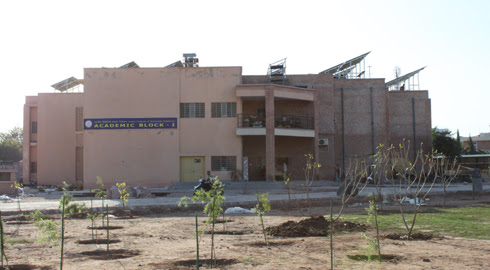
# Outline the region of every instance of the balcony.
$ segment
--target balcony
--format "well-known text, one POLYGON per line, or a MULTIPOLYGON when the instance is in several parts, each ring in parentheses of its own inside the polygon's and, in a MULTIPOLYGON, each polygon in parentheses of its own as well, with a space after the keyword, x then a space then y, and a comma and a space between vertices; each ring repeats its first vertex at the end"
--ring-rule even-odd
POLYGON ((0 170, 11 171, 9 170, 14 170, 15 168, 14 162, 2 161, 0 161, 0 170))
MULTIPOLYGON (((274 135, 279 136, 311 137, 315 137, 314 128, 314 118, 309 116, 293 115, 275 115, 274 129, 275 127, 274 135)), ((241 136, 246 135, 266 135, 265 124, 265 116, 256 114, 237 114, 237 135, 241 136)))

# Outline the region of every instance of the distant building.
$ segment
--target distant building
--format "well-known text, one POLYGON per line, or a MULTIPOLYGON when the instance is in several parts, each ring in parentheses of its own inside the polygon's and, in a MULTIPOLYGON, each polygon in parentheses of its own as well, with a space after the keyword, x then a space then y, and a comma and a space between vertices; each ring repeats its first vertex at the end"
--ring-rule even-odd
POLYGON ((15 181, 19 182, 23 182, 22 175, 22 161, 17 162, 1 161, 0 162, 0 192, 5 193, 13 193, 14 191, 11 187, 11 186, 15 181))
MULTIPOLYGON (((475 136, 471 136, 472 141, 476 150, 480 150, 490 154, 490 133, 480 133, 479 135, 475 136)), ((469 137, 460 137, 460 139, 464 147, 468 147, 470 146, 469 141, 469 137)))
POLYGON ((24 109, 24 178, 42 184, 53 184, 82 182, 86 188, 94 187, 98 175, 109 185, 123 181, 134 186, 162 187, 177 182, 197 181, 209 171, 223 180, 231 179, 232 172, 239 171, 249 181, 263 181, 267 179, 281 179, 285 169, 293 180, 304 179, 305 154, 311 153, 321 165, 318 176, 322 179, 334 180, 336 176, 341 176, 350 160, 356 158, 368 158, 374 154, 379 144, 398 144, 405 139, 411 141, 411 154, 423 143, 424 151, 429 152, 431 148, 431 105, 427 90, 415 90, 412 76, 400 77, 388 83, 382 78, 366 78, 362 64, 367 54, 354 58, 317 74, 286 75, 285 59, 270 65, 268 75, 244 76, 241 67, 199 67, 195 54, 186 54, 183 62, 178 61, 164 68, 141 68, 133 62, 120 68, 85 68, 83 81, 71 78, 52 86, 60 93, 44 93, 27 97, 24 109), (83 92, 73 90, 83 84, 83 92))

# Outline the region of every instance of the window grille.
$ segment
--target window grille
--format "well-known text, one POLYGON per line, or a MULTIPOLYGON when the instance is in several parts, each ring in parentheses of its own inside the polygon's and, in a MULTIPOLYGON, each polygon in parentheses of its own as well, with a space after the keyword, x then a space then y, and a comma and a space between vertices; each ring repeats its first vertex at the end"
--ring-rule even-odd
POLYGON ((224 102, 222 103, 212 103, 212 109, 211 107, 212 112, 212 116, 213 118, 236 117, 236 102, 224 102))
POLYGON ((236 156, 213 156, 211 159, 211 170, 214 171, 235 171, 236 169, 236 156))
POLYGON ((37 173, 37 162, 31 162, 30 167, 30 173, 37 173))
POLYGON ((32 122, 31 125, 31 133, 37 133, 37 122, 32 122))
POLYGON ((76 131, 83 131, 83 107, 76 107, 76 131))
POLYGON ((180 103, 180 118, 204 118, 205 116, 205 107, 204 103, 180 103))

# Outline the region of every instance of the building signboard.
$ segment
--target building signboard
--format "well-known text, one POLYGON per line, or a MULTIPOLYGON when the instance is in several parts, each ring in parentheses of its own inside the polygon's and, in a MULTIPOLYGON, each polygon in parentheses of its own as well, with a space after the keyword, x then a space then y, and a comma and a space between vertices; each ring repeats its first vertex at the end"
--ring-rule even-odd
POLYGON ((172 129, 177 128, 177 117, 169 117, 165 118, 84 118, 84 129, 87 130, 112 129, 172 129))

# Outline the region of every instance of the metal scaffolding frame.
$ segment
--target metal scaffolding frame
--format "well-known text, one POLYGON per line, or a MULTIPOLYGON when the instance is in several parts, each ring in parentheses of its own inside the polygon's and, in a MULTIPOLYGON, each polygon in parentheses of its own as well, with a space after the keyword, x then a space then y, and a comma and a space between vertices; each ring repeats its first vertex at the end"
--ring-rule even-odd
POLYGON ((269 83, 279 83, 283 85, 285 84, 286 78, 286 59, 288 58, 284 58, 269 65, 268 71, 267 73, 269 77, 269 83))
POLYGON ((62 92, 60 93, 69 92, 80 92, 80 85, 84 84, 83 83, 83 80, 79 80, 74 77, 69 77, 71 78, 66 79, 52 85, 50 86, 52 87, 56 90, 62 92))
POLYGON ((386 87, 391 91, 402 91, 406 90, 411 91, 416 90, 420 90, 420 84, 419 75, 420 71, 421 71, 426 68, 426 66, 424 67, 394 79, 386 83, 386 87))
POLYGON ((331 74, 334 78, 339 79, 361 79, 366 78, 365 65, 365 58, 370 52, 364 54, 351 59, 323 71, 318 74, 331 74))
POLYGON ((184 53, 183 56, 183 63, 184 67, 199 67, 199 60, 197 57, 196 53, 184 53))

